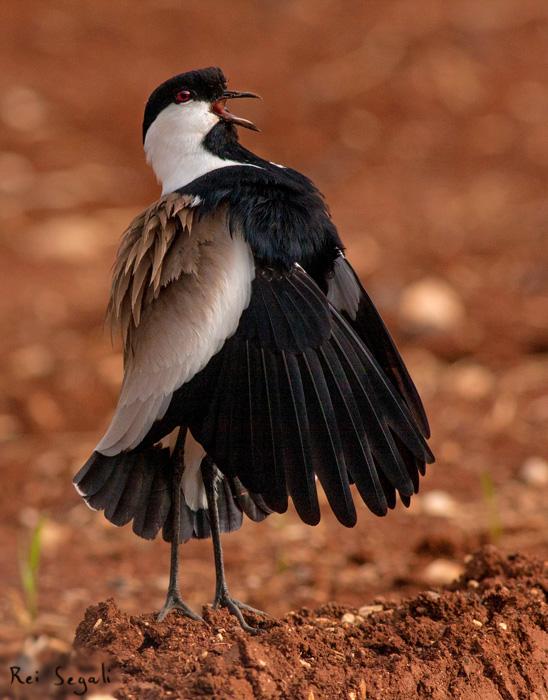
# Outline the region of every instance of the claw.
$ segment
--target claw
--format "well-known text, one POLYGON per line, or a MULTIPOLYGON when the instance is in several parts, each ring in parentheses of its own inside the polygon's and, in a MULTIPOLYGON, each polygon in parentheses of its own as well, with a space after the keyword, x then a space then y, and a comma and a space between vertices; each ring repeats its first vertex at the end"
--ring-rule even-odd
POLYGON ((248 612, 262 616, 267 617, 266 613, 245 604, 232 597, 226 590, 224 592, 216 596, 213 608, 215 610, 219 609, 219 607, 223 607, 227 609, 235 616, 243 630, 250 634, 255 635, 266 633, 266 630, 258 627, 253 627, 247 624, 242 615, 242 610, 248 612))
POLYGON ((165 604, 157 617, 157 621, 159 622, 163 621, 167 614, 172 610, 180 610, 183 614, 192 619, 203 622, 203 619, 188 606, 181 598, 179 592, 169 591, 165 604))

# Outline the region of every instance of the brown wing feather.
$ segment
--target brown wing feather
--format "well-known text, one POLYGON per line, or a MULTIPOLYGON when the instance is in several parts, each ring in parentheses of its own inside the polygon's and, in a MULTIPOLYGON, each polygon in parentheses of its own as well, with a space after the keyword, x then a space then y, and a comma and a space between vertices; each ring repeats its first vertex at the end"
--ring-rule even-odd
POLYGON ((120 326, 125 349, 127 350, 131 330, 139 325, 143 308, 157 298, 161 288, 176 279, 182 273, 191 273, 199 255, 198 243, 202 243, 191 236, 196 198, 175 193, 163 197, 137 216, 126 230, 115 261, 111 291, 106 320, 111 324, 112 333, 120 326))

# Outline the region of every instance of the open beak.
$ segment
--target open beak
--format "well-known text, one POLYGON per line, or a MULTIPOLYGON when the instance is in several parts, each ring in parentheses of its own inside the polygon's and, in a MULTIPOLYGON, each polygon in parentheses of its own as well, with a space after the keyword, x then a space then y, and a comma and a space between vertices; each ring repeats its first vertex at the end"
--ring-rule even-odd
POLYGON ((250 92, 236 92, 238 91, 225 90, 222 97, 212 104, 211 110, 220 117, 225 120, 246 128, 257 131, 260 131, 253 123, 248 120, 238 117, 230 113, 226 108, 226 102, 228 99, 243 98, 245 97, 263 99, 258 95, 250 92))

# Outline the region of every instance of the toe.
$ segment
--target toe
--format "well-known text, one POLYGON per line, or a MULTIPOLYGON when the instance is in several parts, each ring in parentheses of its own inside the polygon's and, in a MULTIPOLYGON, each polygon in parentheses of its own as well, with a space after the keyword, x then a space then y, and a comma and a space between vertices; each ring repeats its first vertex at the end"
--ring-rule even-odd
POLYGON ((172 610, 179 610, 186 616, 194 620, 203 622, 203 619, 188 606, 182 600, 179 596, 173 596, 169 595, 164 606, 157 616, 157 621, 160 622, 164 620, 168 613, 172 610))

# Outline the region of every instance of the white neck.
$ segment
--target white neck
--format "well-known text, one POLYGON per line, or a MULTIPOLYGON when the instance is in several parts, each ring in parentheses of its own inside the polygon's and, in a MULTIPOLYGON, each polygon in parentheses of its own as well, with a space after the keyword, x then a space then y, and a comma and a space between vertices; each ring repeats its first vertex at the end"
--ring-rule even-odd
POLYGON ((203 145, 204 138, 220 119, 210 111, 207 104, 200 101, 181 104, 171 104, 162 111, 148 129, 144 144, 146 156, 163 188, 162 195, 168 194, 186 185, 209 172, 219 168, 242 164, 235 161, 222 159, 205 149, 203 145))

